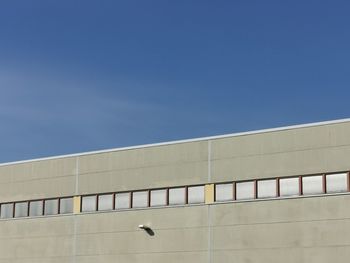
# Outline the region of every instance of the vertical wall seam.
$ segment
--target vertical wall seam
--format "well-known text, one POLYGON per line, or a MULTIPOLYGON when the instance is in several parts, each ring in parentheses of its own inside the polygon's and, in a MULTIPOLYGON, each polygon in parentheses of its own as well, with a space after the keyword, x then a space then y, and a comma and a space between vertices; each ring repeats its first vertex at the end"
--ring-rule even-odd
POLYGON ((79 189, 79 157, 76 157, 76 164, 75 179, 75 195, 78 195, 79 189))
MULTIPOLYGON (((208 212, 207 213, 208 231, 208 263, 211 263, 212 261, 212 236, 211 217, 211 204, 207 205, 208 212)), ((211 140, 208 140, 208 179, 207 177, 208 183, 211 183, 212 178, 211 177, 211 140)))
POLYGON ((209 139, 208 144, 208 183, 211 183, 211 142, 209 139))
MULTIPOLYGON (((73 239, 72 258, 72 263, 76 263, 76 257, 77 239, 77 235, 78 221, 77 214, 75 214, 73 215, 74 227, 73 239)), ((79 192, 79 156, 77 156, 76 158, 75 181, 75 195, 77 196, 79 192)))

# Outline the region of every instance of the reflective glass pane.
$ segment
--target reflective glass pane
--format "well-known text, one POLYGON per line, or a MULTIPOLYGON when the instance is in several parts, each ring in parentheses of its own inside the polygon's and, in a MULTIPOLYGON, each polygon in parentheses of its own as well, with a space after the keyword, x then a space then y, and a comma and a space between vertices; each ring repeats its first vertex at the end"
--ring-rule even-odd
POLYGON ((272 179, 274 180, 261 180, 257 182, 258 184, 258 198, 269 198, 276 197, 277 193, 276 184, 276 179, 272 179))
POLYGON ((96 204, 97 198, 96 200, 96 195, 92 195, 94 196, 83 196, 82 199, 82 212, 87 212, 96 211, 96 207, 97 203, 96 204))
POLYGON ((12 218, 13 216, 13 203, 10 203, 6 204, 1 204, 1 218, 12 218))
POLYGON ((28 202, 18 202, 20 203, 15 203, 15 215, 16 219, 18 217, 27 217, 28 215, 28 202))
POLYGON ((167 191, 164 189, 160 190, 152 190, 151 193, 151 206, 165 206, 166 204, 167 196, 167 191))
POLYGON ((60 201, 60 214, 68 214, 73 213, 73 198, 61 198, 60 201))
POLYGON ((98 205, 98 209, 99 211, 104 210, 112 210, 113 208, 113 194, 106 194, 104 195, 99 195, 98 200, 99 200, 98 205))
POLYGON ((332 174, 326 175, 326 183, 327 193, 344 192, 346 192, 348 189, 348 177, 347 173, 340 173, 336 174, 332 174))
POLYGON ((29 216, 42 216, 43 212, 43 201, 31 201, 30 203, 29 212, 29 216))
POLYGON ((236 183, 236 198, 237 200, 254 199, 254 182, 252 181, 250 182, 244 182, 236 183))
POLYGON ((306 176, 302 178, 303 189, 303 193, 304 195, 317 194, 323 193, 323 180, 322 176, 306 176))
POLYGON ((298 196, 299 194, 299 179, 298 177, 294 177, 292 178, 281 178, 279 182, 280 188, 280 195, 281 197, 286 196, 298 196))
POLYGON ((140 208, 147 207, 148 205, 148 191, 135 191, 137 192, 133 192, 133 200, 132 205, 133 203, 133 208, 140 208))
POLYGON ((194 186, 192 187, 188 187, 188 202, 189 204, 200 203, 204 203, 204 186, 194 186))
POLYGON ((231 183, 227 184, 217 184, 215 190, 215 195, 216 201, 228 201, 233 200, 233 184, 231 183))
POLYGON ((50 200, 45 200, 45 215, 54 215, 58 213, 58 199, 54 199, 50 200))
POLYGON ((178 205, 185 204, 186 197, 185 195, 186 191, 184 187, 180 188, 173 188, 169 189, 169 205, 178 205))
POLYGON ((129 192, 127 193, 117 193, 115 196, 115 209, 126 209, 130 208, 130 194, 129 192))

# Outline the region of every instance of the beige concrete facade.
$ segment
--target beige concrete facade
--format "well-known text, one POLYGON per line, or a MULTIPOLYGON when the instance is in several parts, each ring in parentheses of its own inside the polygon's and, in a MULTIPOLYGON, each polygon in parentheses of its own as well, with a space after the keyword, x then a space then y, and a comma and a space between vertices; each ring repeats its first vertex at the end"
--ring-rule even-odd
POLYGON ((332 195, 222 203, 214 203, 214 184, 221 182, 337 172, 350 170, 350 120, 325 123, 236 135, 117 150, 0 165, 0 203, 65 196, 75 196, 76 207, 80 205, 79 195, 190 185, 205 184, 206 194, 205 204, 185 206, 89 213, 80 213, 76 209, 74 214, 32 218, 0 219, 0 262, 36 263, 67 262, 74 263, 107 262, 168 262, 198 262, 219 263, 226 262, 259 263, 272 262, 329 263, 346 262, 350 255, 350 194, 346 193, 332 195), (138 228, 139 224, 150 225, 154 233, 153 237, 138 228))

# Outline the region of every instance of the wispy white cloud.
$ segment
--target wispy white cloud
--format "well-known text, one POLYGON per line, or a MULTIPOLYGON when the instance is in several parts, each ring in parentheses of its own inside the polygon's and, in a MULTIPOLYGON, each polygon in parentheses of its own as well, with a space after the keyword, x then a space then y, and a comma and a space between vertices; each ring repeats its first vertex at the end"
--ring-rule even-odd
MULTIPOLYGON (((68 75, 43 73, 35 71, 0 70, 0 120, 2 124, 0 128, 0 134, 3 141, 18 141, 18 137, 21 136, 20 140, 26 138, 33 138, 33 144, 38 144, 46 142, 52 137, 68 144, 72 143, 69 138, 75 139, 75 143, 79 144, 77 140, 88 142, 91 148, 97 145, 104 145, 108 140, 113 147, 112 140, 117 146, 118 136, 124 138, 130 129, 137 130, 141 123, 146 123, 147 119, 162 111, 161 106, 138 97, 122 91, 127 90, 127 85, 135 85, 117 79, 100 81, 89 83, 84 79, 68 75), (102 83, 110 86, 98 86, 102 83)), ((135 87, 130 86, 130 90, 135 87)))

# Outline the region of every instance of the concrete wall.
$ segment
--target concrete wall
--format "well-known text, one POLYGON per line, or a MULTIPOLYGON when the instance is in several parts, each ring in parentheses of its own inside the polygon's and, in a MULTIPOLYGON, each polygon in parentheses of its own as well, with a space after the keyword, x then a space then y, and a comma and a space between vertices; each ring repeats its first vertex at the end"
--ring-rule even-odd
MULTIPOLYGON (((231 262, 287 262, 345 262, 350 255, 350 210, 346 209, 350 196, 343 195, 276 200, 149 209, 131 211, 96 213, 35 218, 0 220, 0 262, 36 262, 73 262, 77 263, 96 262, 231 262), (150 236, 138 228, 138 224, 151 224, 155 236, 150 236)), ((217 182, 330 172, 350 170, 350 121, 325 125, 192 142, 78 156, 0 166, 0 202, 104 192, 217 182)))

